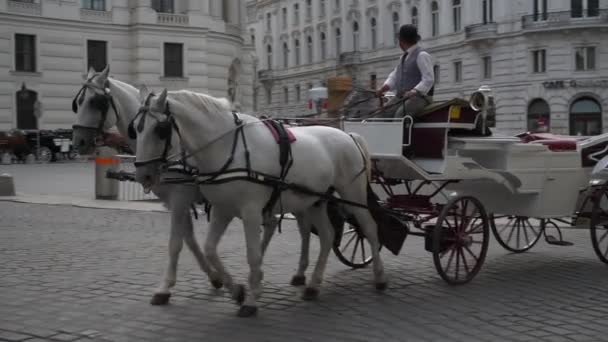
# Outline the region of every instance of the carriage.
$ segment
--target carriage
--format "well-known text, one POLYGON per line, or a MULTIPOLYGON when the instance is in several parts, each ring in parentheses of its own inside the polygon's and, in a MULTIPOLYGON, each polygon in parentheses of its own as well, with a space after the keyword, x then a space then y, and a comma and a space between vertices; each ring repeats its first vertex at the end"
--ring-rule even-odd
MULTIPOLYGON (((607 234, 604 214, 608 196, 603 173, 608 157, 608 134, 592 137, 579 137, 526 133, 515 136, 497 136, 490 133, 491 93, 488 88, 481 88, 467 101, 457 99, 431 105, 416 119, 409 116, 399 119, 344 119, 341 124, 343 131, 357 133, 365 138, 372 154, 373 170, 373 188, 385 213, 389 213, 394 223, 389 227, 379 227, 380 234, 395 237, 402 244, 406 234, 424 237, 426 250, 432 253, 435 266, 440 276, 449 284, 463 284, 473 279, 483 264, 488 247, 491 230, 500 245, 511 252, 520 253, 530 249, 544 236, 549 244, 566 246, 571 244, 563 239, 560 226, 589 222, 593 247, 599 258, 607 264, 608 240, 604 241, 607 234), (399 234, 396 229, 403 229, 405 234, 399 234), (548 234, 550 228, 556 235, 548 234)), ((334 252, 343 263, 354 268, 364 267, 372 261, 365 238, 354 221, 348 221, 347 227, 334 243, 334 252)), ((391 250, 397 255, 400 245, 391 250)))

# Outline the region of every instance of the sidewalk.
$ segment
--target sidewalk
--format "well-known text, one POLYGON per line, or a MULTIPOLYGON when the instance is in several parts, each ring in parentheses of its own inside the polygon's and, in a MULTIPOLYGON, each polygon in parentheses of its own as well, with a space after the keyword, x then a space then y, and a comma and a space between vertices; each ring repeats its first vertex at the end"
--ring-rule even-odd
POLYGON ((137 211, 160 212, 169 212, 162 203, 154 201, 120 201, 104 200, 86 199, 81 197, 54 195, 36 195, 19 193, 15 196, 0 197, 0 201, 5 201, 23 203, 39 204, 65 206, 69 206, 85 208, 111 209, 137 211))

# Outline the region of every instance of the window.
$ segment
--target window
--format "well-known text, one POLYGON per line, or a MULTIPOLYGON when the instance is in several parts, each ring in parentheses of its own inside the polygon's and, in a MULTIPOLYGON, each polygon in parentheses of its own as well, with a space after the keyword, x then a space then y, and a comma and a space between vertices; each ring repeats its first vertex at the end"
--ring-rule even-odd
POLYGON ((307 55, 308 57, 306 62, 310 64, 313 63, 313 52, 314 54, 313 45, 313 41, 312 36, 308 36, 307 39, 307 55))
POLYGON ((296 85, 295 87, 296 101, 298 103, 302 102, 301 101, 301 89, 300 85, 296 85))
POLYGON ((312 0, 306 0, 306 18, 307 20, 311 20, 312 16, 312 0))
POLYGON ((532 71, 535 73, 542 73, 546 72, 546 50, 542 49, 540 50, 536 50, 532 51, 532 64, 533 66, 532 71))
POLYGON ((595 17, 599 16, 599 0, 587 0, 587 16, 590 17, 595 17))
POLYGON ((251 36, 251 43, 255 48, 256 43, 255 36, 253 33, 251 36))
POLYGON ((484 0, 482 1, 483 15, 483 24, 493 23, 493 0, 484 0))
POLYGON ((431 9, 432 29, 432 36, 437 36, 439 33, 439 7, 436 1, 433 1, 431 5, 431 9))
POLYGON ((418 24, 418 10, 416 6, 412 7, 411 12, 412 21, 411 24, 416 26, 417 28, 418 24))
POLYGON ((272 51, 272 47, 271 45, 267 45, 267 67, 269 70, 272 69, 272 62, 273 56, 272 51))
POLYGON ((571 0, 571 17, 574 18, 578 18, 583 16, 583 0, 571 0))
POLYGON ((335 10, 336 12, 339 11, 341 3, 341 1, 339 0, 335 0, 334 6, 335 4, 335 10))
POLYGON ((534 99, 530 104, 528 108, 527 127, 528 131, 533 132, 549 132, 550 128, 550 108, 548 104, 545 100, 541 99, 534 99))
POLYGON ((462 28, 462 17, 461 12, 462 8, 461 4, 461 0, 453 0, 453 22, 454 32, 459 32, 462 28))
POLYGON ((283 66, 284 68, 288 68, 289 64, 289 51, 287 42, 284 42, 283 45, 283 66))
POLYGON ((272 29, 272 17, 271 13, 267 13, 266 16, 266 27, 268 31, 271 31, 272 29))
POLYGON ((272 103, 272 89, 271 87, 267 87, 266 90, 266 99, 267 105, 271 105, 272 103))
POLYGON ((482 69, 484 79, 491 79, 492 75, 492 61, 491 56, 484 56, 482 59, 482 63, 483 71, 482 69))
POLYGON ((289 90, 286 86, 283 90, 283 94, 284 96, 283 100, 285 105, 287 105, 289 102, 289 90))
POLYGON ((319 3, 319 15, 320 17, 324 17, 326 13, 326 4, 325 0, 320 0, 319 3))
POLYGON ((393 24, 394 46, 398 46, 399 40, 400 21, 399 14, 398 12, 393 12, 392 16, 393 24))
POLYGON ((295 4, 294 5, 294 10, 293 21, 294 19, 293 25, 299 25, 299 4, 297 3, 295 4))
POLYGON ((460 61, 456 61, 458 62, 454 62, 454 82, 458 83, 462 81, 462 62, 460 61))
POLYGON ((353 23, 353 51, 358 51, 359 49, 359 25, 357 21, 356 21, 354 22, 353 23))
POLYGON ((165 77, 183 77, 183 44, 179 43, 164 43, 164 73, 165 77))
POLYGON ((295 50, 295 65, 298 66, 300 65, 300 53, 301 51, 300 46, 300 42, 297 38, 294 42, 295 50))
POLYGON ((106 67, 107 63, 107 41, 87 40, 87 70, 92 67, 96 72, 100 72, 106 67))
POLYGON ((374 73, 370 75, 370 89, 374 89, 373 90, 377 89, 377 75, 374 73))
POLYGON ((323 32, 320 33, 320 35, 321 59, 323 62, 326 58, 327 54, 326 37, 326 34, 323 32))
POLYGON ((548 16, 548 5, 547 0, 534 0, 534 7, 533 11, 534 17, 534 21, 545 20, 547 20, 548 16))
POLYGON ((36 36, 32 35, 20 34, 15 34, 15 67, 16 71, 31 72, 36 72, 36 36))
POLYGON ((283 7, 285 8, 282 8, 282 28, 285 29, 287 28, 287 8, 283 7))
POLYGON ((82 8, 84 9, 101 11, 105 11, 106 7, 105 6, 105 0, 82 0, 82 8))
POLYGON ((342 44, 341 39, 341 32, 340 28, 336 28, 335 32, 336 44, 336 56, 339 57, 341 53, 341 48, 342 44))
POLYGON ((433 68, 434 78, 435 82, 433 83, 438 84, 440 80, 440 69, 439 65, 434 65, 433 68))
POLYGON ((377 47, 377 23, 375 18, 371 18, 370 24, 371 34, 371 45, 372 49, 376 49, 377 47))
POLYGON ((570 134, 582 136, 597 135, 602 133, 602 110, 600 104, 592 98, 588 97, 583 97, 573 103, 570 109, 570 134))
POLYGON ((576 71, 584 71, 593 70, 596 68, 595 63, 595 55, 596 51, 595 47, 580 47, 575 49, 575 57, 576 71))
POLYGON ((153 9, 160 13, 174 13, 174 1, 172 0, 153 0, 151 1, 152 7, 153 9))

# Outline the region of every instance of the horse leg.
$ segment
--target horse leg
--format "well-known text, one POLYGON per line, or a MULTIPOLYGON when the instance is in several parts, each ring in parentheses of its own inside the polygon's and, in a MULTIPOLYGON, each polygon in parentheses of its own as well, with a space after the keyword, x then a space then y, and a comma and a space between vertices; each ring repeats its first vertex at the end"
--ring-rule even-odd
POLYGON ((262 223, 263 219, 258 210, 252 210, 242 216, 247 248, 247 258, 250 269, 249 279, 249 285, 250 291, 245 295, 245 300, 238 313, 238 317, 249 317, 257 314, 257 302, 262 292, 262 285, 263 273, 261 268, 262 264, 262 254, 260 240, 259 228, 262 223))
POLYGON ((208 276, 213 287, 217 289, 221 288, 223 286, 221 277, 218 273, 213 270, 205 257, 194 235, 193 228, 193 224, 192 217, 189 211, 189 205, 185 210, 183 217, 184 233, 184 241, 189 249, 193 254, 199 266, 204 273, 208 276))
MULTIPOLYGON (((347 206, 347 210, 353 215, 354 215, 364 234, 371 246, 371 251, 373 259, 373 267, 376 289, 381 290, 385 290, 387 287, 387 278, 385 274, 383 263, 379 254, 380 246, 377 230, 377 225, 373 217, 368 209, 360 208, 351 206, 347 206)), ((354 192, 352 190, 342 191, 338 191, 341 197, 347 200, 357 203, 367 203, 366 187, 364 184, 362 191, 354 192)), ((354 186, 348 189, 358 189, 354 186)))
POLYGON ((164 274, 163 278, 159 286, 155 291, 150 303, 153 305, 164 305, 168 304, 171 294, 170 289, 175 286, 176 280, 177 265, 178 263, 179 255, 183 246, 184 226, 180 221, 180 213, 175 210, 171 210, 171 226, 169 244, 169 262, 164 274))
POLYGON ((270 241, 273 236, 277 226, 278 222, 273 215, 268 215, 268 217, 264 219, 263 228, 262 252, 262 257, 264 256, 270 242, 270 241))
POLYGON ((302 298, 305 300, 313 300, 317 298, 319 294, 319 288, 322 282, 329 254, 332 246, 334 235, 334 231, 331 225, 327 212, 327 202, 323 202, 312 207, 309 211, 309 215, 311 222, 317 229, 320 242, 320 250, 317 262, 309 283, 305 290, 302 298))
POLYGON ((204 254, 211 265, 221 277, 224 286, 230 291, 232 298, 240 304, 243 302, 245 294, 245 290, 243 285, 234 285, 232 277, 224 267, 217 253, 217 247, 221 238, 225 232, 229 223, 230 223, 234 216, 223 213, 216 207, 211 209, 210 217, 210 221, 208 233, 204 245, 204 254))
POLYGON ((296 286, 304 286, 306 283, 306 279, 305 272, 308 266, 309 260, 309 252, 310 242, 311 226, 304 215, 298 214, 296 216, 298 227, 301 237, 301 251, 298 268, 296 273, 293 277, 291 281, 291 285, 296 286))

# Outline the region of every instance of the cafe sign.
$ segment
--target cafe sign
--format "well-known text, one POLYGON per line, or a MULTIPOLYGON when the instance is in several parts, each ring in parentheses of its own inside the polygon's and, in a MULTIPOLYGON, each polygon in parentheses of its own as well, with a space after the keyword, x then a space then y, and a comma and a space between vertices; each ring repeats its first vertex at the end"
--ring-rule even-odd
POLYGON ((608 79, 606 80, 556 80, 543 82, 542 84, 545 89, 563 89, 568 87, 573 88, 608 88, 608 79))

